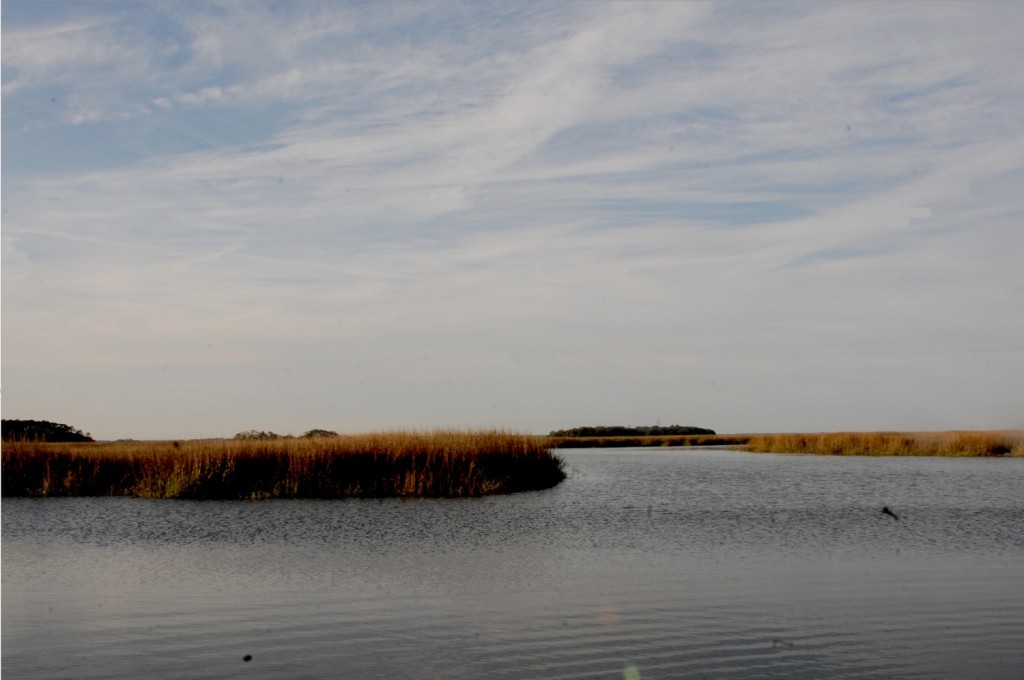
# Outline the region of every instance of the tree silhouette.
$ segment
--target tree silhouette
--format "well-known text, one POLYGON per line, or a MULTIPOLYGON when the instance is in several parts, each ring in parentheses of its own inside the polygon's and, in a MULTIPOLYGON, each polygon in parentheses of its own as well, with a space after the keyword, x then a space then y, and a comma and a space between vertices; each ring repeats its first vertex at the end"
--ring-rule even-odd
POLYGON ((94 440, 89 433, 85 433, 69 425, 44 421, 30 420, 2 419, 2 440, 7 441, 33 441, 56 442, 90 442, 94 440))
POLYGON ((322 429, 311 429, 302 435, 303 438, 319 438, 334 437, 338 436, 338 432, 322 429))
POLYGON ((716 435, 714 430, 698 427, 677 425, 663 426, 658 425, 650 426, 614 426, 585 426, 561 430, 552 431, 549 436, 562 437, 601 437, 634 436, 685 435, 716 435))
POLYGON ((250 430, 235 434, 233 439, 240 440, 276 440, 288 437, 269 431, 250 430))

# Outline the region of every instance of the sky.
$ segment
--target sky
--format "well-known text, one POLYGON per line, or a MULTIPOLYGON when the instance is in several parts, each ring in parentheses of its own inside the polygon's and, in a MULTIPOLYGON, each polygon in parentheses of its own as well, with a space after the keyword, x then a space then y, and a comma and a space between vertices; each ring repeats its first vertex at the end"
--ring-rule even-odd
POLYGON ((1024 12, 1024 3, 592 2, 5 2, 2 12, 2 417, 65 422, 106 440, 220 437, 251 429, 298 434, 315 427, 356 433, 395 428, 501 428, 534 433, 583 425, 691 424, 726 432, 1024 428, 1024 12))

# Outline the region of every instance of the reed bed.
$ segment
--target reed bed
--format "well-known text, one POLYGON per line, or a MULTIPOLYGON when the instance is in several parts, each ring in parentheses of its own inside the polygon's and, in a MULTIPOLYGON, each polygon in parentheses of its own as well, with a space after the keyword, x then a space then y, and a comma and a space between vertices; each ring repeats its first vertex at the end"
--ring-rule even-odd
POLYGON ((1024 432, 984 431, 950 431, 933 433, 872 432, 847 432, 812 434, 764 434, 751 436, 745 449, 755 452, 786 453, 804 453, 824 455, 887 456, 954 456, 977 457, 1024 456, 1024 432))
POLYGON ((547 439, 501 431, 403 431, 315 438, 267 440, 194 440, 175 442, 76 443, 4 442, 2 452, 2 496, 131 496, 148 498, 227 499, 375 497, 469 497, 550 488, 565 479, 564 462, 554 454, 547 439))
POLYGON ((696 446, 732 445, 742 445, 747 443, 750 435, 640 435, 642 436, 586 437, 551 437, 552 445, 556 448, 564 449, 573 448, 643 447, 696 446))

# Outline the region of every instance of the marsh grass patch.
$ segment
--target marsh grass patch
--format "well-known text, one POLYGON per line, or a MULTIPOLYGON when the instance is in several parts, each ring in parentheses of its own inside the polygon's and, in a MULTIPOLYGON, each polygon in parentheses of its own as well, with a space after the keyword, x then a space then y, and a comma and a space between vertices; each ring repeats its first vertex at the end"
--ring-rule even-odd
POLYGON ((2 456, 2 496, 130 496, 150 498, 223 499, 382 497, 468 497, 550 488, 565 479, 564 465, 546 438, 497 430, 479 431, 438 430, 434 431, 406 431, 270 440, 207 440, 144 442, 82 443, 4 442, 2 456))

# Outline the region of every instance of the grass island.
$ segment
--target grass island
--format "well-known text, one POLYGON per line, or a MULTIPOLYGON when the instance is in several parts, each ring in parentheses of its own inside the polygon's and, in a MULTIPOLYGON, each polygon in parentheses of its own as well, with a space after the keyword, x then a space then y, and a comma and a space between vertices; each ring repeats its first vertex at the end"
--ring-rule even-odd
POLYGON ((403 431, 304 438, 138 442, 74 442, 4 441, 2 455, 2 495, 38 497, 67 496, 131 496, 148 498, 225 499, 380 497, 469 497, 543 489, 558 485, 565 477, 564 465, 547 439, 497 430, 479 431, 438 430, 434 431, 403 431))

